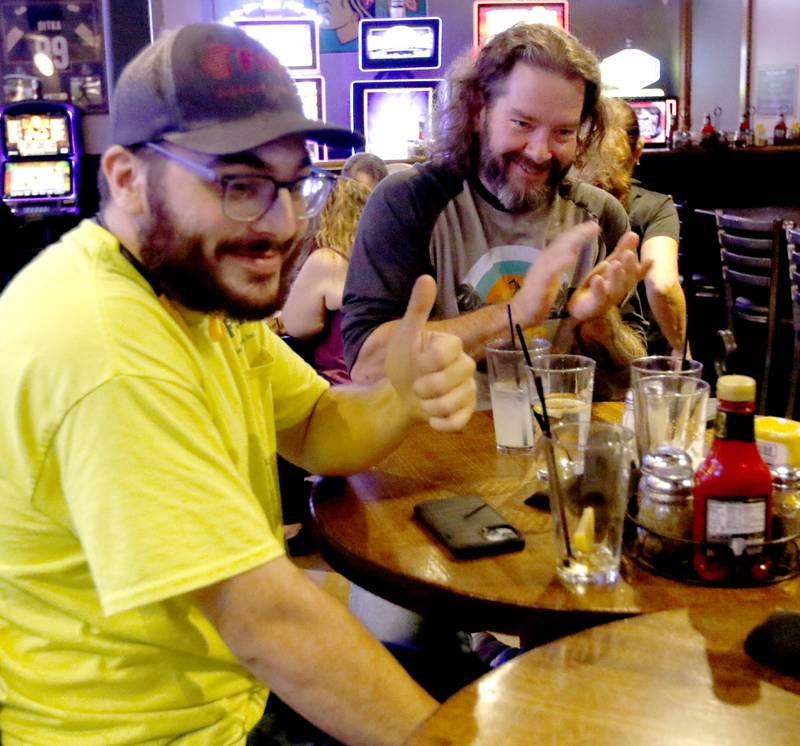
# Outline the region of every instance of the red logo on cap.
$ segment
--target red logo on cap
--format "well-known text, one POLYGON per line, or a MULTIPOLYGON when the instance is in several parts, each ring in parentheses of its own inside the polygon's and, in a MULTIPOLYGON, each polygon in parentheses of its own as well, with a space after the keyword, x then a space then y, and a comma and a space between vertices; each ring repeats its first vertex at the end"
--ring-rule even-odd
POLYGON ((232 71, 230 56, 233 49, 230 45, 220 44, 212 44, 205 49, 200 61, 201 68, 208 77, 218 80, 225 80, 231 77, 232 71))
POLYGON ((234 73, 234 64, 240 72, 248 73, 254 69, 260 72, 268 70, 273 59, 263 50, 242 47, 238 48, 227 44, 211 44, 205 49, 200 61, 201 68, 208 77, 217 80, 228 80, 234 73))

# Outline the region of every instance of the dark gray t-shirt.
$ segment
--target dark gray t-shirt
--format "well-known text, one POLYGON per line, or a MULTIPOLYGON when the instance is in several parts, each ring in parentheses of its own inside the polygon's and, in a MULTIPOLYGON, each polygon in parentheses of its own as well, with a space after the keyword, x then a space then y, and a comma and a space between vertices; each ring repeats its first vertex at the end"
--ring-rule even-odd
MULTIPOLYGON (((420 164, 384 179, 372 194, 361 217, 345 286, 342 327, 347 365, 351 368, 365 339, 377 326, 403 316, 415 279, 426 273, 436 277, 438 291, 432 318, 448 319, 490 303, 508 302, 541 250, 565 229, 593 218, 602 226, 600 236, 582 252, 572 276, 565 275, 560 292, 550 314, 553 319, 564 315, 569 288, 577 287, 589 271, 610 252, 630 226, 623 206, 606 192, 582 182, 564 182, 550 206, 530 213, 509 213, 475 180, 468 179, 433 163, 420 164)), ((646 324, 639 311, 638 297, 633 296, 622 309, 624 320, 644 338, 646 324)))
MULTIPOLYGON (((680 222, 676 207, 670 196, 642 188, 635 180, 631 190, 629 212, 631 228, 640 238, 640 246, 648 239, 659 236, 666 236, 679 242, 680 222)), ((647 338, 648 354, 670 354, 671 348, 650 309, 643 283, 640 283, 638 289, 644 316, 648 323, 647 338)))

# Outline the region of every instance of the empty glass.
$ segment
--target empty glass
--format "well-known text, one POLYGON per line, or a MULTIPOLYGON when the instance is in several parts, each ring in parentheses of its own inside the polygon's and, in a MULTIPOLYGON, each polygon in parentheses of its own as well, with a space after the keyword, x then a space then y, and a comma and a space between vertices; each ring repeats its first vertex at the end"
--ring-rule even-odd
POLYGON ((699 361, 688 359, 684 361, 680 358, 669 356, 647 356, 632 361, 630 365, 631 375, 631 388, 633 388, 636 382, 642 378, 657 375, 673 375, 686 376, 699 379, 702 375, 703 365, 699 361))
POLYGON ((679 375, 661 375, 642 378, 634 385, 634 416, 639 458, 663 445, 669 445, 688 453, 692 460, 693 468, 697 468, 702 460, 705 450, 706 410, 710 388, 708 383, 700 379, 679 375))
POLYGON ((615 583, 619 575, 624 516, 630 492, 630 471, 634 440, 632 431, 622 426, 598 422, 582 423, 575 422, 554 426, 551 437, 542 434, 537 446, 548 466, 551 515, 556 546, 557 572, 562 581, 574 585, 615 583))

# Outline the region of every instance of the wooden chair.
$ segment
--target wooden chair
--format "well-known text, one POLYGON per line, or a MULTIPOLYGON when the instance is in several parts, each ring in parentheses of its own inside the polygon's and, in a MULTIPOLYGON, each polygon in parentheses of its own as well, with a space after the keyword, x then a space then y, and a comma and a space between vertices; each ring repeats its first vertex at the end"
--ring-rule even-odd
MULTIPOLYGON (((758 383, 757 409, 763 415, 771 404, 769 397, 770 387, 777 383, 777 375, 781 373, 773 358, 776 351, 776 335, 781 325, 788 326, 791 320, 786 273, 781 271, 786 261, 786 233, 781 221, 777 219, 771 221, 755 220, 717 212, 716 216, 728 328, 721 333, 725 345, 725 355, 718 368, 718 372, 739 372, 754 376, 758 383)), ((782 415, 784 406, 782 402, 779 409, 782 415)))
POLYGON ((791 229, 787 230, 788 267, 792 309, 794 354, 786 414, 786 418, 800 419, 800 397, 797 390, 800 385, 800 229, 791 229))

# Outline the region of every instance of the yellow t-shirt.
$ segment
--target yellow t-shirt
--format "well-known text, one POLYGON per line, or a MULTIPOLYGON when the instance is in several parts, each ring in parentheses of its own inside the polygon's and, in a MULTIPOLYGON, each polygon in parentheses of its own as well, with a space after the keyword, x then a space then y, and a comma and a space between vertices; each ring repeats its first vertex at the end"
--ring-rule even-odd
POLYGON ((91 221, 86 221, 29 265, 0 296, 0 590, 0 725, 4 746, 168 744, 221 746, 241 743, 262 712, 267 692, 238 662, 187 593, 273 560, 284 552, 275 457, 275 433, 305 419, 328 385, 261 323, 217 325, 222 334, 210 334, 208 316, 185 313, 191 335, 163 308, 146 282, 121 255, 115 237, 91 221))

